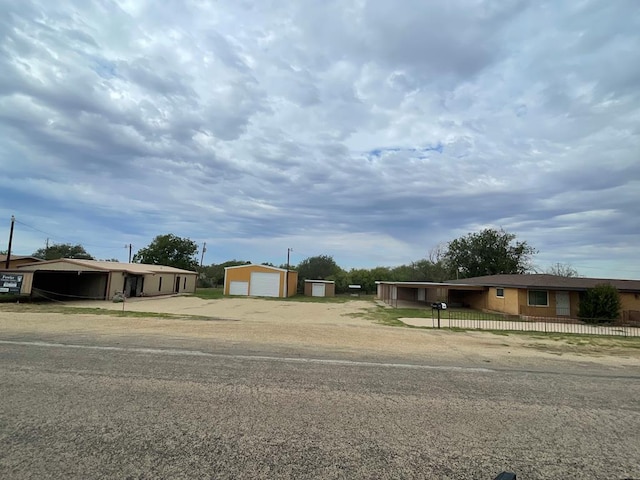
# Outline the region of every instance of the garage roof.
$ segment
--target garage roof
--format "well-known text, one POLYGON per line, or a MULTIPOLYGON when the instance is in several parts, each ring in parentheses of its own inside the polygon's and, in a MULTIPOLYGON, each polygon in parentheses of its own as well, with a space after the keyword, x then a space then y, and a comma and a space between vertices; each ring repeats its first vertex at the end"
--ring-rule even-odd
MULTIPOLYGON (((256 264, 247 264, 245 265, 239 265, 235 266, 225 267, 225 270, 232 269, 246 268, 259 267, 273 270, 281 272, 285 272, 288 270, 268 265, 256 264)), ((292 272, 291 268, 288 272, 292 272)))
POLYGON ((65 269, 69 271, 76 271, 80 269, 84 271, 113 272, 123 272, 141 275, 147 274, 164 273, 197 274, 197 272, 180 269, 174 267, 159 265, 153 265, 133 263, 128 263, 75 259, 68 259, 64 258, 55 260, 45 261, 19 266, 15 269, 30 271, 36 271, 41 270, 45 271, 50 269, 52 265, 63 266, 67 266, 67 268, 57 268, 54 270, 64 271, 65 269))

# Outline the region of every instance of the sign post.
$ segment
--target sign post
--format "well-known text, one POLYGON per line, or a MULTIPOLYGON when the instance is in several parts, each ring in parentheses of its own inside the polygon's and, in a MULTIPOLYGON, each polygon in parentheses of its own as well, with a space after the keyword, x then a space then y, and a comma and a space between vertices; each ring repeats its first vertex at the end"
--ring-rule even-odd
POLYGON ((23 274, 6 273, 2 273, 0 276, 0 293, 19 294, 21 290, 23 281, 23 274))

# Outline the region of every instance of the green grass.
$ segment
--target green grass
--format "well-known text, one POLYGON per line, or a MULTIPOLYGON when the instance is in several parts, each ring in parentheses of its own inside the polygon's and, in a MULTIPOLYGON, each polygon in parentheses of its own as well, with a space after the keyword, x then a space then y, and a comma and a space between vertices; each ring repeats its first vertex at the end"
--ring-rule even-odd
MULTIPOLYGON (((552 340, 565 343, 571 346, 597 348, 605 349, 618 347, 640 349, 640 337, 623 337, 599 335, 590 335, 566 333, 550 333, 510 330, 489 329, 468 329, 456 327, 442 329, 443 331, 456 332, 477 332, 488 333, 500 336, 518 335, 540 340, 552 340)), ((352 316, 364 318, 385 325, 400 327, 433 330, 433 327, 418 327, 405 324, 398 319, 403 318, 432 318, 430 309, 408 308, 391 308, 378 305, 360 313, 351 314, 352 316)))
POLYGON ((195 293, 193 296, 203 299, 219 299, 224 298, 224 290, 220 286, 216 288, 197 288, 195 293))
POLYGON ((363 312, 350 314, 354 317, 360 317, 365 319, 374 321, 381 324, 392 326, 411 328, 415 328, 400 321, 399 318, 409 317, 416 318, 424 318, 419 313, 422 309, 400 308, 391 308, 380 305, 376 305, 363 312))
POLYGON ((604 347, 610 347, 614 346, 618 347, 633 348, 640 349, 640 337, 605 336, 603 335, 591 335, 564 333, 551 333, 529 332, 513 332, 527 334, 530 338, 540 340, 548 340, 563 341, 570 345, 579 346, 604 347))
POLYGON ((0 304, 8 303, 29 302, 30 300, 30 296, 28 295, 4 294, 0 294, 0 304))
MULTIPOLYGON (((361 295, 357 297, 353 297, 349 295, 337 295, 334 297, 314 297, 298 294, 292 297, 286 298, 256 297, 251 297, 271 301, 283 301, 294 302, 317 303, 345 303, 351 301, 358 300, 373 301, 375 295, 361 295)), ((217 288, 198 288, 193 296, 203 299, 241 298, 248 298, 243 296, 225 297, 223 288, 219 287, 217 288)))
POLYGON ((311 303, 345 303, 353 301, 373 301, 374 297, 373 295, 362 295, 355 297, 348 295, 337 295, 333 297, 317 297, 307 296, 300 294, 295 295, 295 296, 287 298, 263 298, 266 300, 271 300, 292 302, 311 303))
POLYGON ((94 315, 103 315, 119 317, 148 318, 162 318, 166 319, 191 318, 203 318, 202 316, 192 315, 181 315, 151 312, 143 312, 131 311, 118 309, 117 310, 87 307, 73 307, 50 303, 22 303, 20 304, 0 304, 0 311, 11 312, 26 313, 30 312, 37 313, 55 313, 71 315, 85 314, 94 315))

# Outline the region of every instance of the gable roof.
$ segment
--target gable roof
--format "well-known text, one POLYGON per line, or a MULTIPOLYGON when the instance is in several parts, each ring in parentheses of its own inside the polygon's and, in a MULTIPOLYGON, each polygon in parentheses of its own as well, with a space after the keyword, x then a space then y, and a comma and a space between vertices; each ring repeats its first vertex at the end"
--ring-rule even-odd
POLYGON ((586 290, 600 284, 610 284, 615 287, 620 291, 631 292, 640 292, 640 280, 606 279, 598 278, 576 277, 565 277, 546 274, 499 274, 497 275, 492 275, 468 278, 457 280, 451 280, 447 283, 478 285, 490 287, 537 288, 559 290, 586 290))
POLYGON ((168 266, 133 263, 126 263, 90 260, 62 258, 57 260, 42 261, 16 267, 17 269, 30 271, 47 270, 47 265, 63 263, 68 264, 72 267, 75 265, 82 267, 105 272, 111 271, 122 272, 141 275, 147 274, 164 273, 197 274, 197 272, 177 268, 168 266))
MULTIPOLYGON (((234 266, 224 267, 225 270, 231 269, 248 268, 256 267, 260 267, 277 271, 281 272, 285 272, 288 270, 268 265, 256 264, 246 264, 244 265, 238 265, 234 266)), ((294 271, 290 269, 289 272, 290 272, 294 271)))
MULTIPOLYGON (((41 259, 36 257, 30 256, 17 255, 11 254, 10 260, 22 260, 24 259, 33 260, 33 262, 39 262, 44 261, 41 259)), ((7 256, 6 254, 0 254, 0 262, 6 262, 7 256)))

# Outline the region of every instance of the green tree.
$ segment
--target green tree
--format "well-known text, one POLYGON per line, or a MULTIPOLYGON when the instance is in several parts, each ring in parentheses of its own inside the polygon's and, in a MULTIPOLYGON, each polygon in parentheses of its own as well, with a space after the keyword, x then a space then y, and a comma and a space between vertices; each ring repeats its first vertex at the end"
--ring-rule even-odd
POLYGON ((599 284, 594 287, 589 289, 581 295, 579 310, 578 316, 588 323, 592 323, 611 322, 620 317, 621 302, 618 290, 613 286, 609 284, 599 284))
POLYGON ((350 283, 354 284, 361 285, 362 293, 368 294, 369 293, 375 292, 376 288, 375 281, 379 280, 374 277, 372 270, 366 269, 352 269, 349 273, 350 279, 350 283))
POLYGON ((296 267, 298 274, 298 291, 304 291, 304 279, 317 280, 327 279, 340 273, 342 270, 334 260, 332 256, 324 255, 319 255, 317 256, 309 257, 300 262, 296 267))
POLYGON ((470 233, 448 243, 446 252, 444 256, 449 269, 454 272, 458 270, 461 278, 465 278, 488 275, 501 274, 520 274, 525 273, 531 269, 531 257, 538 252, 525 241, 516 241, 516 235, 501 230, 491 229, 485 229, 477 233, 470 233))
POLYGON ((146 247, 139 250, 133 257, 133 262, 147 264, 171 266, 177 268, 193 271, 197 269, 198 265, 197 255, 198 249, 197 243, 187 238, 182 238, 172 234, 159 235, 146 247))
POLYGON ((333 275, 328 276, 325 280, 335 281, 335 293, 340 294, 347 293, 349 290, 348 285, 353 284, 351 277, 349 273, 344 271, 345 270, 341 270, 333 275))
POLYGON ((253 262, 233 259, 220 264, 213 264, 203 267, 201 274, 201 285, 206 287, 222 285, 224 281, 225 267, 228 267, 251 264, 253 262))
POLYGON ((324 255, 315 256, 307 258, 299 263, 296 268, 298 272, 299 277, 303 279, 312 279, 319 280, 324 279, 341 271, 341 268, 337 265, 332 256, 324 255))
POLYGON ((87 252, 82 245, 62 244, 53 244, 46 248, 41 248, 35 251, 31 256, 45 260, 53 260, 62 258, 79 259, 94 260, 94 257, 87 252))

